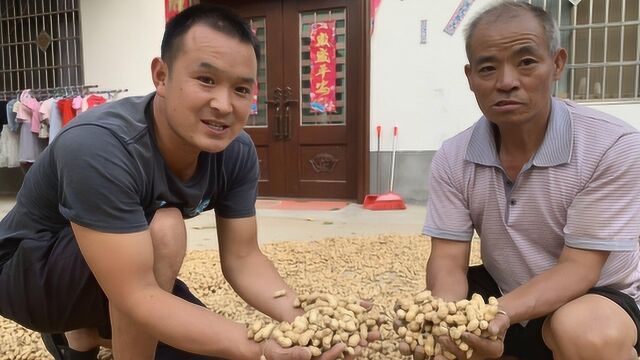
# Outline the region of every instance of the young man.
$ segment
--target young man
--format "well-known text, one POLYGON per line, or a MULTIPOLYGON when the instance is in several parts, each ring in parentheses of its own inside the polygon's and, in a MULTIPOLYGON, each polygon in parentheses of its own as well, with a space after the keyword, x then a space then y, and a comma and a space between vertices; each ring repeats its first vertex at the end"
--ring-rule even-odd
MULTIPOLYGON (((640 233, 640 133, 631 126, 611 116, 551 96, 553 84, 559 79, 567 58, 566 50, 560 48, 558 28, 551 16, 541 9, 525 3, 508 1, 501 3, 485 11, 472 21, 466 34, 466 47, 469 64, 464 68, 470 87, 484 116, 470 128, 446 141, 433 159, 428 210, 424 233, 432 237, 432 250, 427 266, 427 285, 435 295, 451 300, 463 299, 473 293, 498 297, 501 311, 490 324, 490 331, 497 336, 496 342, 465 333, 463 340, 474 349, 474 359, 496 358, 505 355, 526 359, 637 359, 640 291, 640 275, 638 241, 640 233), (470 243, 474 230, 480 235, 483 266, 468 268, 470 243)), ((447 337, 438 340, 460 359, 466 358, 447 337)))
MULTIPOLYGON (((186 250, 185 219, 210 209, 215 210, 222 269, 227 280, 245 301, 274 319, 293 321, 299 310, 292 307, 294 292, 287 286, 270 261, 260 252, 256 237, 255 200, 259 175, 256 151, 249 136, 242 130, 250 111, 252 89, 257 73, 258 46, 250 28, 237 16, 221 8, 199 5, 186 9, 167 24, 159 57, 150 64, 156 91, 148 96, 127 98, 84 113, 63 130, 27 174, 15 207, 0 223, 0 314, 42 334, 45 343, 56 359, 96 359, 97 347, 110 332, 115 359, 195 359, 215 357, 257 360, 263 353, 267 359, 310 359, 310 353, 304 348, 280 349, 275 343, 257 344, 247 339, 245 327, 206 309, 177 278, 186 250), (277 289, 288 289, 286 297, 274 299, 271 294, 277 289)), ((345 348, 338 345, 324 355, 323 359, 336 358, 345 348)))

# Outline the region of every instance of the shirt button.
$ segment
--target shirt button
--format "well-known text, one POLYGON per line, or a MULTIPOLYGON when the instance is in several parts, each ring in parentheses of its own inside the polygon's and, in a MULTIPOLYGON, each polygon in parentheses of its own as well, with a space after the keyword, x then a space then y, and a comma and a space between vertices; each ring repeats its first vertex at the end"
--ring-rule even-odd
POLYGON ((510 204, 511 206, 515 206, 517 202, 515 199, 511 199, 510 202, 510 204))

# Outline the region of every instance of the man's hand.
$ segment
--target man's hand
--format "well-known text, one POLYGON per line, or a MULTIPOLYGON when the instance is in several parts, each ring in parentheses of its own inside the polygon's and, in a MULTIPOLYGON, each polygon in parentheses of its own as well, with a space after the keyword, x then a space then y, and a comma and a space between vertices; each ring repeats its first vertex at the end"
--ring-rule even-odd
POLYGON ((280 347, 275 341, 269 340, 265 343, 263 350, 263 355, 260 360, 311 360, 311 353, 307 348, 296 346, 298 347, 284 348, 280 347))
MULTIPOLYGON (((338 359, 345 350, 347 346, 343 343, 337 344, 319 356, 312 358, 311 352, 304 347, 299 346, 288 348, 283 348, 277 345, 277 343, 273 341, 269 341, 265 344, 264 351, 264 357, 268 360, 333 360, 338 359)), ((351 360, 356 357, 347 354, 343 359, 351 360)))
MULTIPOLYGON (((461 338, 473 351, 472 360, 477 360, 493 358, 499 358, 504 353, 504 337, 510 325, 509 317, 499 313, 489 324, 488 331, 490 336, 496 336, 496 341, 489 338, 480 337, 468 332, 463 334, 461 338)), ((466 351, 460 350, 449 336, 440 336, 437 339, 443 350, 455 355, 457 360, 467 360, 466 351)), ((427 359, 423 349, 418 347, 413 353, 406 343, 401 342, 401 348, 399 349, 401 354, 407 356, 413 356, 413 360, 422 360, 427 359)), ((437 360, 448 360, 444 355, 437 355, 432 359, 437 360)), ((393 326, 401 326, 401 324, 397 323, 393 326)))
MULTIPOLYGON (((502 356, 504 351, 504 338, 510 325, 509 317, 502 313, 498 313, 494 319, 489 324, 488 331, 490 337, 496 336, 496 341, 489 338, 484 338, 468 332, 464 333, 461 338, 473 351, 472 360, 477 360, 493 358, 498 358, 502 356)), ((445 350, 455 355, 457 359, 463 360, 467 359, 466 352, 459 349, 451 338, 447 336, 441 336, 437 340, 442 347, 443 351, 445 350)), ((438 355, 433 360, 448 360, 442 355, 438 355)))

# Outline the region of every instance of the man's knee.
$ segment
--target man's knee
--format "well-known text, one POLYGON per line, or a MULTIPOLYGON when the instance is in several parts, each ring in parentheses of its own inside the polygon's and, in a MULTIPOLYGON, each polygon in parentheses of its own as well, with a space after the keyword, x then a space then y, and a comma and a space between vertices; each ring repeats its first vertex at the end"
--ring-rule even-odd
POLYGON ((546 320, 543 329, 543 337, 546 344, 553 352, 556 358, 563 359, 602 359, 612 355, 612 349, 617 349, 624 355, 618 358, 626 358, 626 354, 634 344, 630 340, 628 326, 634 324, 624 322, 625 313, 619 313, 624 311, 615 304, 608 303, 608 299, 595 299, 589 296, 577 299, 561 307, 546 320), (606 307, 597 306, 604 300, 606 307), (617 314, 610 316, 612 311, 617 314))
POLYGON ((186 227, 180 211, 175 208, 165 208, 157 210, 150 224, 150 230, 154 251, 154 263, 159 267, 174 273, 176 277, 181 266, 186 253, 186 227))

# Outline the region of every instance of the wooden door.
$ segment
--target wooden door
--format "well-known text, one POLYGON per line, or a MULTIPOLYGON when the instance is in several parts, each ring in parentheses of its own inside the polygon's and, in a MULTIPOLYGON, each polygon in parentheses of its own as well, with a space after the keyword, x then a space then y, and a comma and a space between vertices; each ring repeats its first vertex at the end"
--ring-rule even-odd
POLYGON ((262 54, 258 77, 259 84, 258 115, 251 115, 246 129, 255 142, 260 162, 261 177, 259 188, 259 196, 362 199, 368 185, 368 123, 366 117, 368 113, 368 70, 366 54, 367 29, 365 0, 272 0, 258 1, 236 0, 202 0, 231 7, 250 22, 261 44, 262 54), (330 113, 313 112, 310 106, 310 44, 311 24, 324 21, 335 21, 336 49, 336 110, 330 113))

